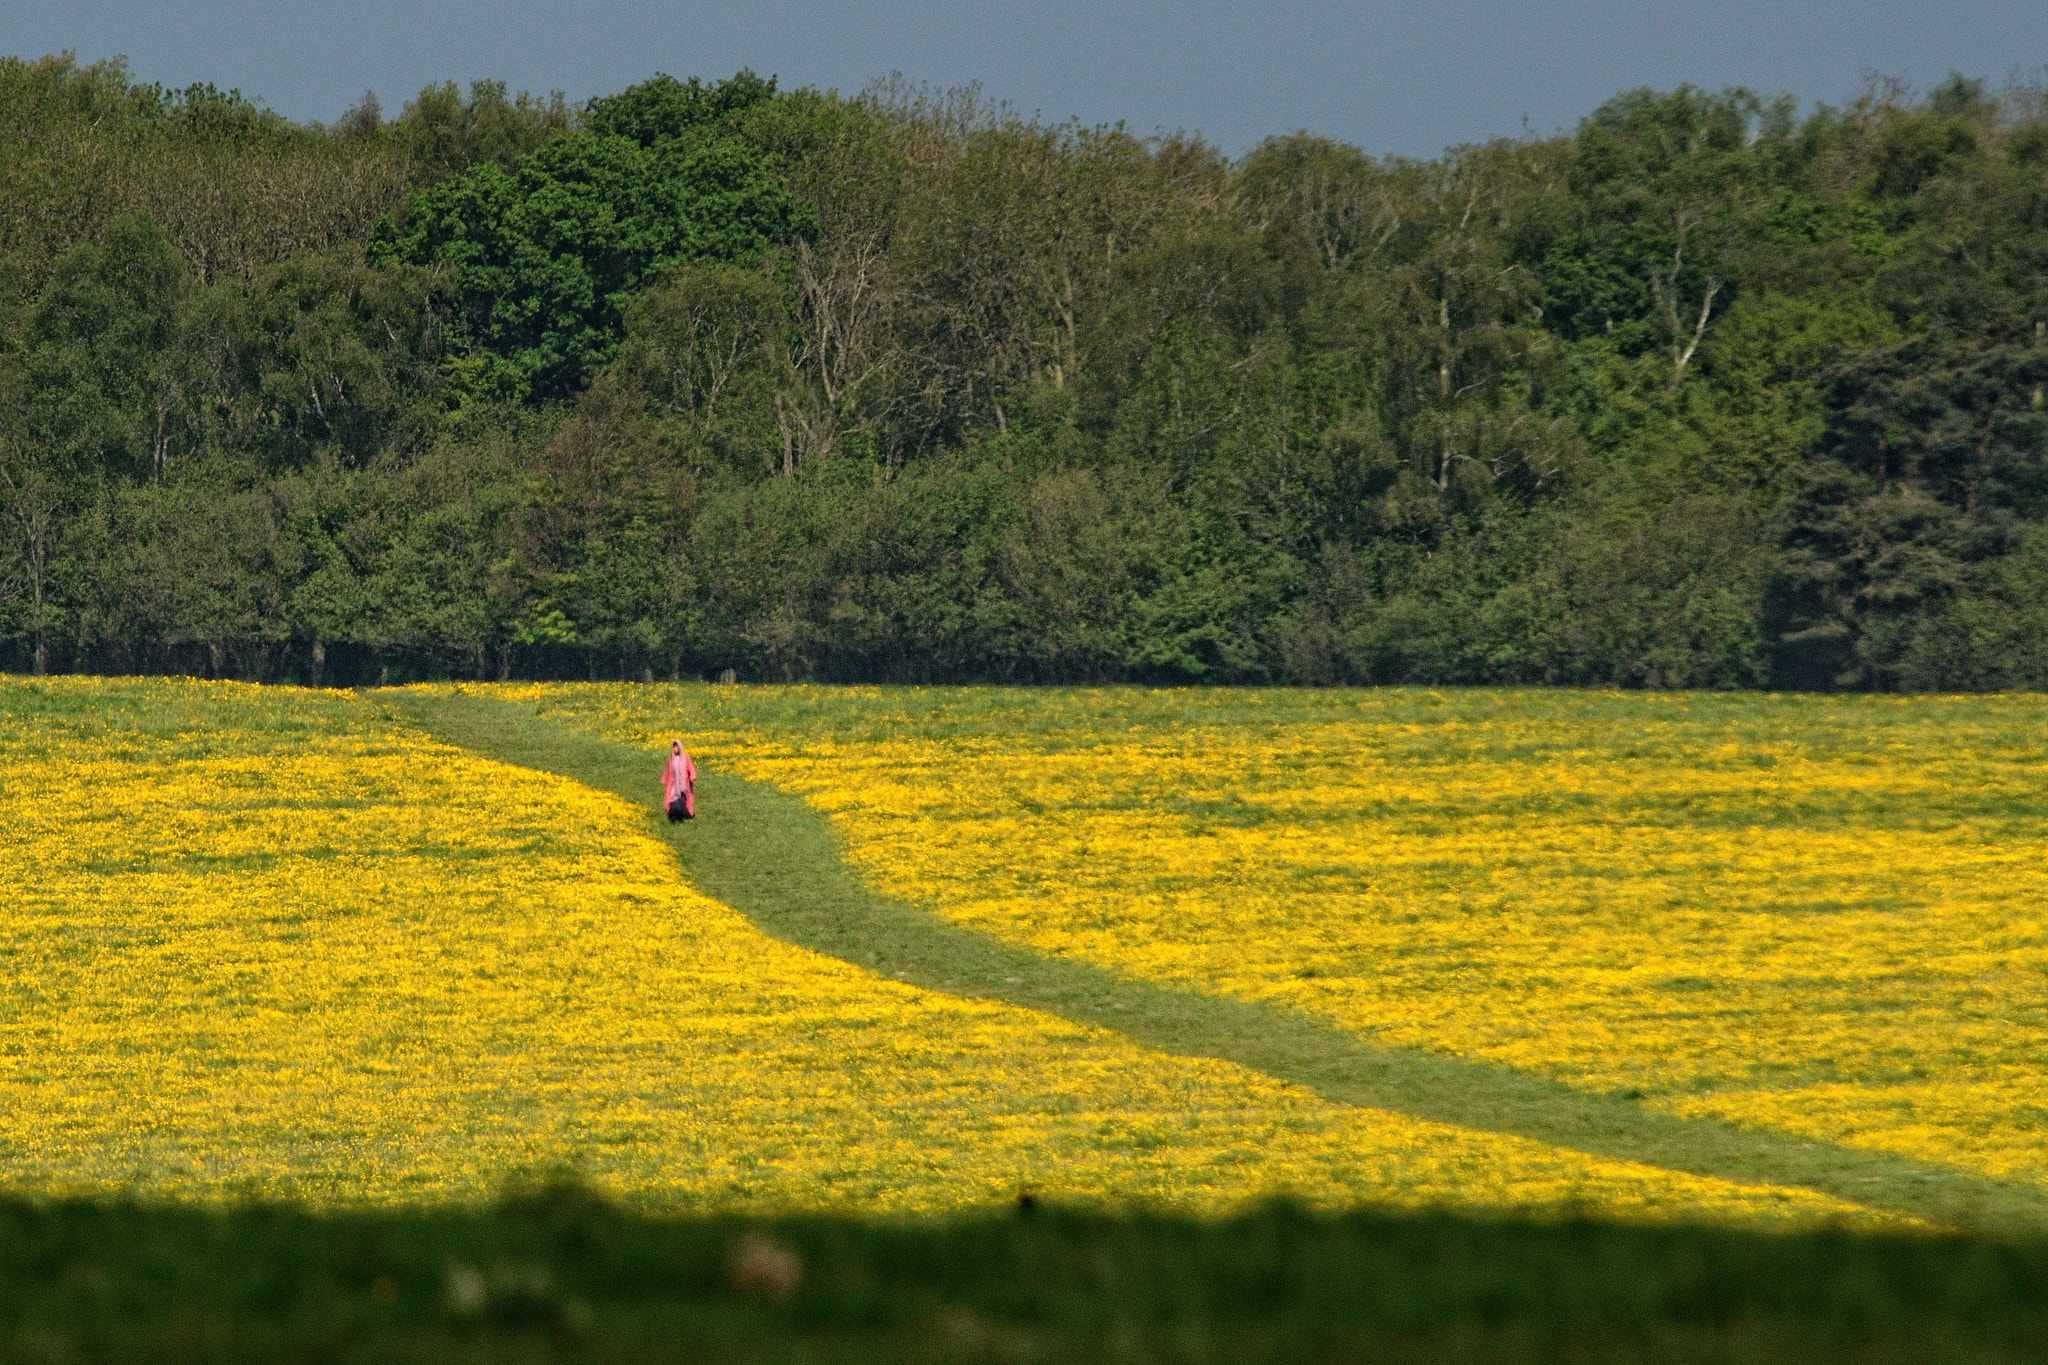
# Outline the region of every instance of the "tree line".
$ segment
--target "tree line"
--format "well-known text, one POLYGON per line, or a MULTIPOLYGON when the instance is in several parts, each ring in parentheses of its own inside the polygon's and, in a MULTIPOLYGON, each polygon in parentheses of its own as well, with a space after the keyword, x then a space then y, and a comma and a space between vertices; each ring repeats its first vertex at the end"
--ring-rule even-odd
POLYGON ((758 78, 650 81, 576 107, 482 83, 429 87, 390 119, 370 96, 330 127, 296 125, 231 91, 144 85, 118 65, 0 59, 0 666, 351 683, 428 676, 738 676, 767 679, 1526 684, 1986 690, 2048 683, 2048 112, 2040 88, 1952 79, 1923 97, 1879 84, 1842 109, 1687 88, 1621 94, 1566 135, 1460 146, 1431 161, 1380 157, 1307 133, 1273 137, 1235 161, 1198 139, 1022 119, 974 94, 878 84, 853 99, 758 78))

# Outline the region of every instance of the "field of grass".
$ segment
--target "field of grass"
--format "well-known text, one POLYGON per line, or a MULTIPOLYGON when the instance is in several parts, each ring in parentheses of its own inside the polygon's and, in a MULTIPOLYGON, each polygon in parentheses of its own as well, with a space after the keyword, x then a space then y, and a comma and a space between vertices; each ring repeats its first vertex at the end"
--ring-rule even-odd
POLYGON ((1512 692, 1224 692, 578 688, 525 690, 545 714, 635 743, 679 731, 748 775, 799 791, 842 830, 852 857, 879 888, 957 922, 1128 976, 1284 1007, 1399 1047, 1484 1060, 1659 1110, 1914 1159, 2030 1186, 2048 1180, 2048 1079, 2038 1065, 2048 1039, 2048 697, 1850 698, 1512 692))
MULTIPOLYGON (((1270 1222, 1198 1223, 1283 1195, 1321 1212, 1279 1215, 1309 1241, 1468 1239, 1456 1275, 1514 1288, 1497 1312, 1483 1293, 1410 1339, 1447 1358, 1795 1359, 1869 1353, 1854 1316, 1796 1306, 1750 1270, 1772 1256, 1857 1263, 1894 1359, 2011 1358, 2048 1222, 2048 946, 2040 912, 2048 759, 2043 698, 1853 699, 1487 692, 1155 692, 569 685, 322 692, 159 680, 0 681, 0 1195, 69 1250, 0 1262, 0 1340, 111 1341, 137 1267, 99 1271, 88 1233, 115 1195, 166 1246, 266 1216, 352 1247, 349 1275, 383 1285, 362 1246, 406 1245, 405 1303, 438 1305, 416 1322, 372 1294, 361 1321, 437 1343, 362 1358, 443 1358, 483 1328, 419 1286, 466 1262, 433 1239, 510 1236, 482 1203, 508 1180, 568 1173, 607 1202, 588 1214, 648 1255, 728 1256, 741 1218, 767 1219, 862 1285, 936 1272, 933 1247, 969 1227, 1005 1246, 1020 1190, 1054 1209, 1077 1266, 1134 1236, 1160 1258, 1270 1222), (1558 1306, 1587 1236, 1652 1287, 1633 1309, 1558 1306), (2015 1235, 1982 1314, 1914 1319, 1914 1274, 1945 1285, 2015 1235), (702 818, 670 827, 653 817, 659 747, 681 735, 704 767, 702 818), (1417 1208, 1526 1223, 1402 1221, 1385 1211, 1417 1208), (1684 1280, 1701 1255, 1751 1269, 1684 1280)), ((923 1306, 890 1319, 878 1358, 1049 1358, 1067 1347, 1116 1358, 1279 1358, 1298 1332, 1357 1357, 1391 1307, 1226 1310, 1202 1296, 1124 1320, 1104 1280, 1059 1309, 923 1306)), ((723 1261, 591 1322, 709 1313, 706 1342, 747 1321, 791 1352, 839 1359, 874 1313, 847 1296, 727 1309, 723 1261)), ((579 1358, 646 1351, 579 1326, 609 1291, 587 1282, 507 1326, 579 1358)), ((281 1323, 333 1292, 353 1315, 364 1286, 300 1286, 278 1299, 281 1323)), ((1005 1276, 982 1264, 946 1292, 979 1305, 1005 1276)), ((241 1310, 215 1302, 206 1328, 244 1342, 241 1310)), ((597 1274, 562 1247, 550 1284, 597 1274)), ((1437 1294, 1419 1249, 1404 1294, 1437 1294)))
POLYGON ((906 1213, 986 1208, 1027 1187, 1063 1200, 1215 1209, 1282 1192, 1330 1207, 1369 1202, 1789 1219, 1860 1216, 1856 1205, 1803 1189, 1717 1180, 1331 1101, 1226 1060, 1160 1055, 1109 1029, 934 989, 779 942, 687 883, 640 813, 615 795, 439 744, 373 702, 341 694, 186 683, 65 681, 8 687, 3 734, 10 780, 0 836, 0 881, 15 888, 0 922, 0 1170, 15 1189, 295 1197, 331 1203, 485 1196, 509 1175, 572 1169, 616 1194, 658 1207, 906 1213))

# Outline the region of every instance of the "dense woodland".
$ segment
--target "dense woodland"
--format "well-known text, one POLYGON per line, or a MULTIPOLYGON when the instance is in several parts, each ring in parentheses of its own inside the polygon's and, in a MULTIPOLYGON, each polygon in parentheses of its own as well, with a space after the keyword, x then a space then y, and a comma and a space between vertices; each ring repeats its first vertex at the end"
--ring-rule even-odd
POLYGON ((1272 138, 1235 162, 1196 138, 1027 121, 967 94, 880 85, 852 99, 758 79, 651 81, 578 107, 485 83, 427 88, 389 120, 371 97, 330 127, 295 125, 232 92, 136 84, 121 66, 0 61, 0 667, 355 682, 427 676, 1059 681, 1477 683, 1975 690, 2048 685, 2048 119, 2040 89, 1953 79, 1924 97, 1881 86, 1839 110, 1695 89, 1621 94, 1564 137, 1461 146, 1430 162, 1380 158, 1306 133, 1272 138))

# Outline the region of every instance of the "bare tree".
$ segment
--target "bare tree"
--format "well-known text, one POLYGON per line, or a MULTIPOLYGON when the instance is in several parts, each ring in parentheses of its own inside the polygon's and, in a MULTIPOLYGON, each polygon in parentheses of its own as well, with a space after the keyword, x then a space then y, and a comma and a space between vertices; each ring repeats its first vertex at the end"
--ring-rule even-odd
POLYGON ((749 366, 780 357, 782 332, 788 321, 781 288, 764 273, 720 264, 679 268, 637 298, 628 310, 628 339, 618 358, 621 372, 632 377, 656 410, 680 420, 699 434, 713 421, 722 399, 749 366))
POLYGON ((1696 285, 1698 304, 1696 315, 1685 292, 1686 250, 1689 238, 1703 225, 1707 212, 1699 205, 1686 205, 1673 212, 1669 230, 1674 244, 1668 266, 1653 268, 1648 272, 1653 299, 1667 334, 1673 365, 1670 387, 1675 390, 1682 382, 1687 368, 1709 328, 1714 303, 1725 283, 1710 271, 1696 285))
POLYGON ((818 244, 799 242, 793 254, 797 295, 796 343, 788 359, 793 383, 778 396, 777 413, 784 440, 784 474, 793 474, 797 462, 827 459, 850 429, 873 422, 882 415, 870 400, 901 362, 889 324, 899 293, 888 268, 886 233, 870 231, 847 233, 818 244))

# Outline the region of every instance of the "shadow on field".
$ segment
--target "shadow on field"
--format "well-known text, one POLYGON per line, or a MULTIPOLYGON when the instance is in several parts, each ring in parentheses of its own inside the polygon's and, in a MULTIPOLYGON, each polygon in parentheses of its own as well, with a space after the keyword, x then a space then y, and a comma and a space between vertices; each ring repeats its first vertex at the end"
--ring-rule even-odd
POLYGON ((1357 1213, 1321 1218, 1280 1204, 1215 1221, 1042 1209, 922 1222, 672 1217, 625 1212, 571 1186, 531 1191, 491 1209, 393 1209, 322 1213, 275 1204, 220 1208, 0 1200, 0 1360, 155 1365, 188 1360, 274 1365, 417 1362, 1132 1362, 1402 1362, 1406 1365, 1681 1362, 1804 1365, 2041 1361, 2048 1332, 2048 1244, 1822 1232, 1778 1236, 1727 1229, 1357 1213))
POLYGON ((1294 1011, 1136 981, 1094 966, 1012 945, 872 892, 844 859, 830 822, 792 794, 706 766, 699 787, 702 815, 674 827, 659 817, 660 754, 633 749, 541 719, 531 707, 474 695, 404 691, 375 693, 402 717, 446 742, 501 762, 548 772, 624 797, 647 811, 651 827, 678 850, 688 880, 778 938, 921 987, 1016 1004, 1115 1032, 1167 1053, 1227 1060, 1304 1087, 1332 1101, 1544 1142, 1590 1154, 1743 1183, 1800 1187, 1876 1209, 1958 1226, 2012 1234, 2048 1233, 2048 1190, 1986 1179, 1911 1159, 1662 1114, 1628 1099, 1581 1092, 1538 1077, 1457 1057, 1382 1046, 1294 1011))

